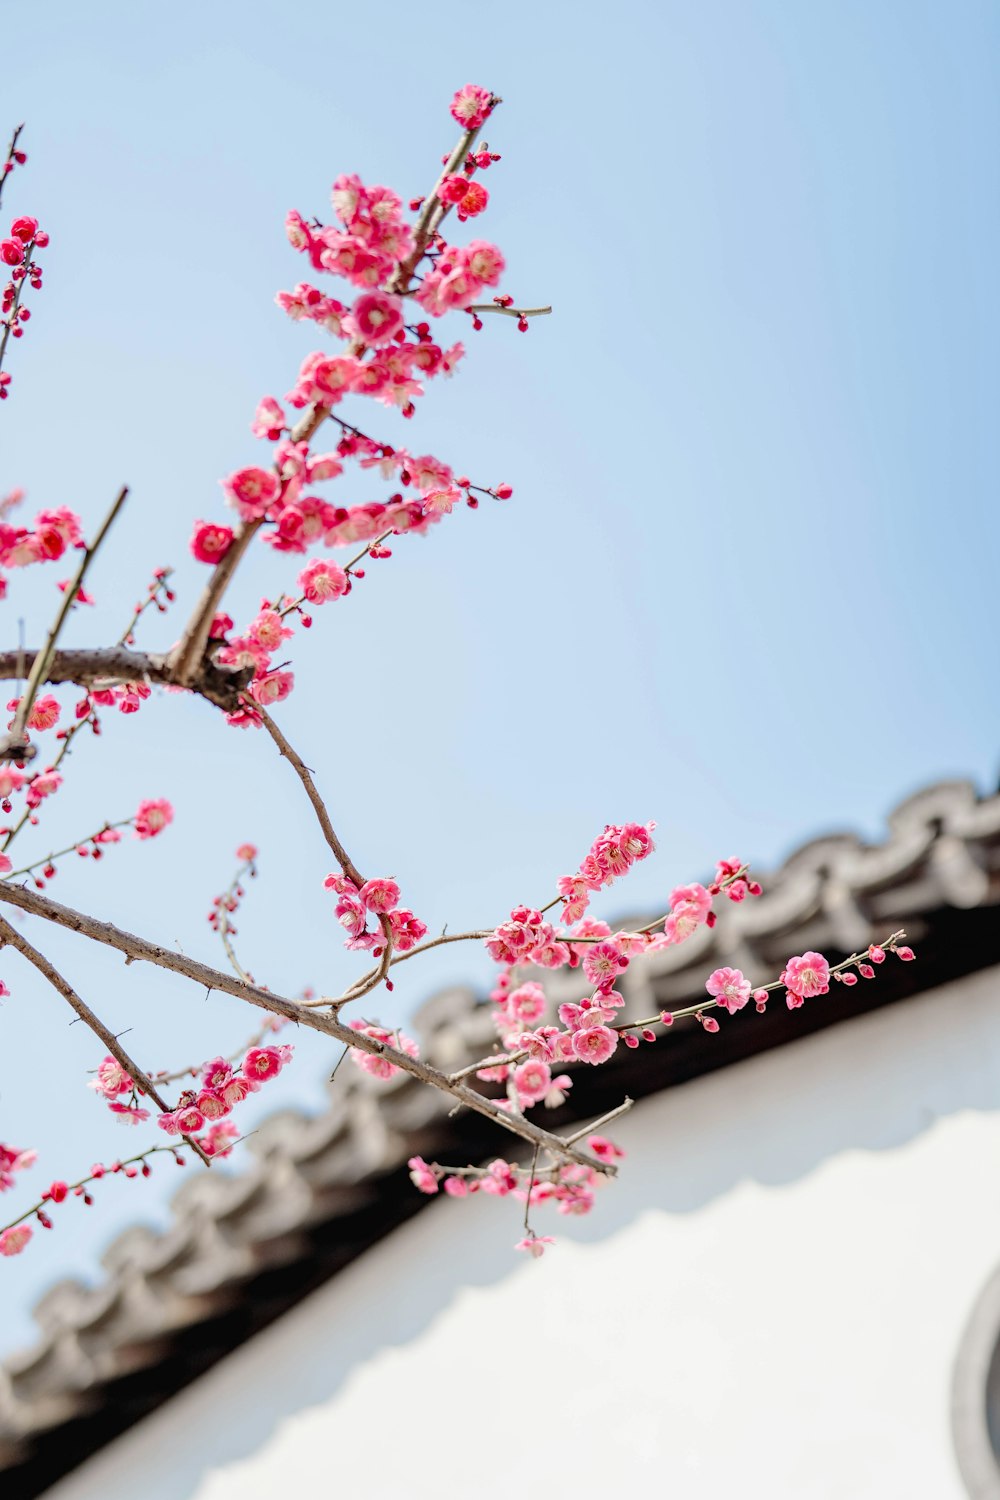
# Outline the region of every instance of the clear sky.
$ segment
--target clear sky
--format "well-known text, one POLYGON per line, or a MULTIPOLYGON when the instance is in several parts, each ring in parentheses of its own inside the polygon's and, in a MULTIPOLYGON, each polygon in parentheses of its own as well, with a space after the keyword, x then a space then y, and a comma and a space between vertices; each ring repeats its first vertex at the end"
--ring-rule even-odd
MULTIPOLYGON (((128 510, 93 574, 98 606, 67 637, 80 644, 108 638, 156 564, 179 565, 178 618, 149 626, 143 644, 167 646, 204 575, 186 554, 193 516, 221 515, 217 478, 260 453, 247 427, 259 395, 284 393, 315 339, 272 304, 304 271, 281 229, 288 207, 327 216, 329 183, 343 169, 417 195, 455 137, 447 101, 465 81, 486 83, 505 99, 487 134, 504 161, 487 175, 491 208, 479 231, 505 249, 514 296, 556 308, 526 335, 495 319, 477 337, 453 319, 470 355, 454 381, 433 383, 412 426, 362 410, 388 436, 516 489, 511 503, 453 517, 426 540, 411 539, 292 645, 299 687, 280 717, 318 776, 345 841, 366 873, 395 873, 411 906, 434 928, 494 923, 518 900, 545 901, 606 821, 658 818, 660 851, 609 904, 661 907, 670 885, 735 852, 766 870, 806 837, 844 827, 877 838, 893 802, 934 778, 959 775, 993 786, 1000 742, 995 613, 1000 376, 998 11, 986 0, 810 0, 508 4, 502 10, 296 4, 61 4, 29 31, 3 91, 7 124, 25 118, 29 166, 7 188, 7 209, 38 214, 53 237, 29 335, 13 350, 14 394, 0 411, 0 489, 23 484, 33 506, 71 504, 94 526, 123 480, 133 487, 128 510)), ((52 894, 221 964, 205 915, 245 838, 260 844, 263 874, 240 924, 244 961, 273 988, 334 991, 355 973, 320 884, 330 861, 293 778, 263 736, 231 731, 207 706, 163 697, 82 747, 33 847, 41 853, 133 810, 140 796, 169 795, 177 822, 157 844, 122 846, 99 867, 66 862, 52 894)), ((0 1007, 0 1139, 40 1148, 42 1162, 1 1205, 134 1146, 83 1084, 102 1051, 13 953, 0 966, 13 995, 0 1007)), ((148 1067, 175 1066, 236 1045, 254 1024, 238 1007, 31 923, 32 934, 148 1067)), ((141 1218, 164 1222, 172 1166, 147 1183, 102 1185, 102 1214, 73 1202, 0 1277, 0 1351, 28 1340, 30 1302, 58 1275, 92 1275, 111 1232, 141 1218)), ((438 983, 486 979, 483 955, 451 948, 409 966, 384 1016, 397 1022, 438 983)), ((303 1037, 297 1063, 240 1118, 284 1104, 320 1107, 328 1045, 303 1037)), ((56 601, 51 572, 16 577, 5 609, 8 639, 40 640, 56 601)), ((239 619, 292 579, 292 568, 261 548, 231 598, 239 619)), ((330 498, 366 498, 348 477, 330 498)))

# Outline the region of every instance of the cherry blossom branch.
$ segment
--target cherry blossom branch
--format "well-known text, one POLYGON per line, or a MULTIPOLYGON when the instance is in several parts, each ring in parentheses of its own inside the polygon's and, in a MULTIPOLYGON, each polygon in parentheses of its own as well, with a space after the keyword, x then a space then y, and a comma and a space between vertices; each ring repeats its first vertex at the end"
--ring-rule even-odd
MULTIPOLYGON (((106 1176, 122 1173, 126 1176, 136 1175, 127 1171, 128 1167, 141 1163, 145 1164, 147 1158, 155 1154, 170 1153, 180 1166, 185 1164, 179 1154, 180 1146, 156 1145, 123 1160, 117 1161, 107 1168, 101 1167, 73 1183, 65 1184, 65 1195, 84 1196, 85 1202, 93 1201, 83 1192, 91 1183, 101 1180, 106 1176)), ((45 1212, 45 1205, 53 1200, 48 1193, 3 1227, 4 1232, 34 1216, 42 1216, 45 1212)))
POLYGON ((259 986, 244 983, 211 966, 71 908, 21 886, 0 884, 0 903, 11 905, 122 952, 127 962, 146 961, 180 975, 209 990, 214 989, 336 1039, 340 1043, 389 1062, 397 1068, 455 1098, 458 1104, 490 1118, 504 1130, 592 1169, 614 1176, 614 1166, 586 1155, 523 1117, 510 1115, 499 1103, 451 1079, 448 1075, 404 1051, 377 1040, 326 1015, 259 986))
POLYGON ((27 721, 39 688, 45 680, 59 634, 76 600, 77 593, 92 561, 125 502, 128 495, 128 486, 122 486, 92 543, 84 548, 82 559, 76 573, 64 593, 60 607, 43 648, 35 655, 24 692, 21 696, 9 733, 0 743, 0 760, 24 760, 32 758, 36 752, 26 738, 27 721))
POLYGON ((0 199, 1 199, 7 179, 13 172, 19 139, 25 127, 23 121, 14 128, 8 147, 3 167, 0 171, 0 199))
MULTIPOLYGON (((141 682, 157 685, 179 685, 169 657, 161 654, 136 652, 121 646, 60 650, 53 651, 44 667, 44 681, 51 684, 71 682, 83 687, 109 687, 124 682, 141 682)), ((254 668, 226 669, 206 660, 195 678, 187 684, 190 690, 227 712, 235 712, 241 705, 241 692, 253 674, 254 668)), ((0 651, 0 680, 21 679, 25 668, 32 670, 42 652, 34 649, 0 651)))
MULTIPOLYGON (((259 1046, 263 1040, 274 1033, 276 1023, 266 1021, 243 1045, 226 1055, 224 1061, 231 1063, 238 1061, 252 1048, 259 1046)), ((188 1078, 196 1078, 204 1065, 204 1061, 191 1066, 169 1072, 165 1071, 152 1072, 149 1076, 158 1084, 164 1084, 181 1081, 188 1078)))
MULTIPOLYGON (((262 517, 240 523, 226 553, 216 565, 177 646, 171 654, 171 663, 175 681, 183 686, 191 686, 205 657, 210 627, 228 587, 253 538, 264 523, 262 517)), ((405 293, 433 235, 450 208, 436 197, 442 182, 466 157, 482 127, 478 126, 463 133, 424 204, 414 229, 414 249, 389 281, 387 289, 390 293, 405 293)), ((293 444, 308 442, 330 414, 331 407, 317 403, 307 410, 291 432, 290 439, 293 444)), ((356 356, 367 346, 355 341, 349 347, 349 353, 356 356)), ((502 102, 495 96, 490 109, 502 102)))
POLYGON ((471 305, 463 310, 471 314, 493 313, 521 319, 552 314, 553 309, 551 305, 533 308, 520 308, 512 306, 501 305, 499 301, 488 303, 471 305))
MULTIPOLYGON (((0 915, 0 946, 8 945, 20 952, 67 1002, 77 1015, 102 1042, 109 1052, 134 1082, 142 1095, 149 1097, 162 1113, 169 1113, 170 1108, 148 1076, 141 1070, 121 1045, 118 1039, 77 994, 67 981, 43 955, 4 918, 0 915)), ((209 1166, 210 1159, 195 1140, 185 1134, 184 1141, 209 1166)))
MULTIPOLYGON (((40 866, 49 866, 55 859, 74 852, 87 843, 99 841, 100 835, 112 830, 132 826, 134 818, 127 818, 114 823, 105 822, 96 833, 77 840, 69 845, 35 860, 29 864, 2 877, 3 880, 11 881, 25 875, 30 875, 40 866)), ((27 811, 19 823, 10 832, 3 846, 4 852, 23 826, 28 816, 27 811)))

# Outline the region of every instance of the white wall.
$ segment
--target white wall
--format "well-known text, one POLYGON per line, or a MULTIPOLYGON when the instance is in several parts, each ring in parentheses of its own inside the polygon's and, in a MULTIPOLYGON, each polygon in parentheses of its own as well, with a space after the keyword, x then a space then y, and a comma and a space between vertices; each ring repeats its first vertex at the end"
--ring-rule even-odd
POLYGON ((506 1200, 440 1201, 55 1489, 51 1500, 269 1500, 278 1495, 437 1498, 474 1489, 480 1500, 572 1492, 579 1496, 668 1494, 698 1500, 958 1500, 964 1493, 950 1448, 949 1387, 952 1361, 969 1308, 1000 1256, 1000 970, 994 970, 682 1087, 639 1106, 613 1134, 629 1151, 620 1182, 606 1191, 590 1220, 554 1220, 560 1244, 537 1263, 513 1254, 520 1207, 506 1200))

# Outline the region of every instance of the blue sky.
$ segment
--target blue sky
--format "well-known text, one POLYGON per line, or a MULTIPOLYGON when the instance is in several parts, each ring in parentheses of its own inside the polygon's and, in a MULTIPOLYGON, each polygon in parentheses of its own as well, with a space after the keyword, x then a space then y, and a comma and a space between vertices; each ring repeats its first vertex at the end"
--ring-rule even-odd
MULTIPOLYGON (((1000 330, 997 59, 1000 19, 989 3, 736 0, 620 6, 512 4, 479 18, 301 3, 279 23, 272 4, 162 7, 52 5, 4 90, 8 123, 25 118, 29 165, 7 188, 7 209, 38 214, 53 236, 29 334, 13 351, 14 393, 0 413, 0 487, 26 486, 31 506, 72 504, 94 525, 123 480, 133 487, 128 510, 93 574, 98 609, 71 624, 77 643, 108 637, 156 564, 179 566, 177 618, 148 628, 144 644, 168 645, 203 576, 186 551, 193 516, 221 514, 217 478, 257 456, 247 423, 261 393, 283 394, 315 339, 276 310, 272 295, 303 273, 281 230, 287 208, 327 214, 329 184, 342 169, 418 194, 455 135, 446 104, 462 82, 485 82, 506 100, 487 133, 504 160, 487 175, 491 207, 480 227, 508 256, 507 291, 556 311, 524 336, 495 319, 477 337, 455 320, 470 356, 454 381, 433 383, 413 425, 376 415, 378 430, 489 482, 508 478, 516 496, 405 542, 293 646, 299 686, 281 719, 318 776, 348 847, 366 872, 396 874, 412 907, 435 929, 495 922, 516 900, 544 901, 606 821, 658 818, 660 849, 610 904, 660 906, 671 885, 735 851, 765 871, 807 836, 847 827, 876 838, 894 801, 937 776, 995 784, 1000 737, 994 620, 1000 330)), ((320 884, 329 860, 295 783, 263 737, 232 732, 206 707, 165 697, 73 754, 70 782, 38 832, 38 853, 131 811, 141 796, 169 795, 178 819, 158 844, 121 847, 99 867, 64 866, 52 894, 220 963, 204 917, 244 838, 260 844, 263 874, 240 923, 244 960, 273 988, 333 990, 353 975, 320 884)), ((0 968, 13 993, 0 1010, 0 1137, 41 1150, 35 1183, 69 1176, 130 1146, 83 1084, 101 1051, 12 953, 0 968)), ((34 924, 33 936, 149 1067, 172 1066, 236 1044, 254 1025, 232 1000, 211 998, 34 924)), ((144 1184, 106 1184, 100 1213, 73 1203, 0 1278, 4 1347, 30 1337, 29 1303, 58 1275, 92 1275, 110 1233, 140 1218, 163 1222, 173 1169, 144 1184)), ((384 1015, 396 1022, 440 982, 486 980, 482 955, 449 948, 408 969, 384 1015)), ((329 1048, 305 1037, 297 1065, 252 1104, 320 1106, 329 1048)), ((4 606, 11 642, 20 617, 33 643, 53 613, 55 589, 25 574, 4 606)), ((261 549, 231 595, 238 619, 291 579, 291 569, 261 549)))

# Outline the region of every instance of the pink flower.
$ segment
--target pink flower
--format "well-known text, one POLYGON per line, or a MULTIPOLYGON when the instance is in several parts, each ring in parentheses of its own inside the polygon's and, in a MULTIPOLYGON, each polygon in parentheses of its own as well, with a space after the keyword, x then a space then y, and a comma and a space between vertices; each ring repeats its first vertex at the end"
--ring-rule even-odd
POLYGON ((263 517, 267 510, 277 499, 281 490, 281 482, 272 470, 256 467, 248 467, 233 473, 221 482, 227 498, 237 509, 244 520, 251 520, 263 517))
POLYGON ((456 92, 451 103, 450 110, 451 115, 464 130, 475 130, 482 126, 488 117, 493 106, 493 97, 489 90, 472 84, 467 84, 456 92))
POLYGON ((898 957, 904 961, 913 961, 916 956, 914 952, 910 947, 904 945, 896 947, 895 951, 898 957))
POLYGON ((583 969, 589 981, 601 990, 610 990, 622 969, 628 966, 628 960, 613 942, 601 942, 589 948, 583 962, 583 969))
POLYGON ((208 1089, 221 1089, 229 1080, 232 1076, 232 1066, 226 1059, 219 1057, 206 1063, 201 1070, 201 1075, 204 1086, 208 1089))
POLYGON ((524 1238, 515 1244, 515 1249, 529 1253, 534 1258, 540 1258, 544 1253, 545 1247, 556 1243, 553 1236, 539 1236, 531 1235, 524 1238))
POLYGON ((340 598, 349 591, 350 584, 348 576, 342 567, 331 561, 317 559, 306 565, 299 575, 298 582, 307 601, 314 605, 320 605, 330 600, 340 598))
POLYGON ((437 1176, 424 1160, 419 1156, 414 1156, 408 1160, 411 1181, 417 1189, 426 1194, 436 1194, 439 1190, 437 1176))
POLYGON ((799 1005, 806 998, 811 998, 829 991, 830 969, 827 960, 818 952, 810 951, 802 955, 789 959, 781 976, 781 980, 799 1005))
POLYGON ((231 1121, 222 1121, 211 1126, 199 1142, 206 1156, 224 1158, 232 1152, 232 1145, 239 1133, 236 1126, 231 1121))
POLYGON ((108 1107, 117 1117, 119 1123, 133 1126, 144 1122, 149 1119, 149 1111, 144 1109, 117 1102, 111 1102, 108 1107))
POLYGON ((207 1088, 200 1091, 197 1097, 196 1103, 206 1120, 211 1121, 221 1119, 231 1111, 232 1106, 226 1102, 224 1095, 221 1091, 215 1089, 207 1088))
POLYGON ((392 932, 394 948, 401 952, 409 951, 427 935, 427 925, 416 918, 410 909, 398 908, 388 914, 392 932))
POLYGON ((367 909, 377 914, 383 914, 397 906, 401 894, 396 880, 389 878, 377 878, 368 881, 362 886, 359 895, 362 902, 367 909))
POLYGON ((11 226, 11 235, 26 244, 35 237, 38 227, 38 221, 34 217, 23 216, 14 220, 11 226))
POLYGON ((235 852, 236 858, 242 862, 251 863, 255 861, 258 854, 258 850, 256 846, 250 843, 244 843, 239 846, 235 852))
POLYGON ((618 1033, 603 1025, 599 1025, 575 1031, 572 1038, 573 1052, 579 1060, 595 1065, 603 1063, 615 1052, 618 1042, 618 1033))
POLYGON ((725 967, 715 970, 706 982, 706 989, 710 995, 716 998, 719 1005, 731 1014, 743 1008, 749 1001, 752 986, 740 970, 725 967))
POLYGON ((203 521, 197 521, 189 545, 189 549, 196 560, 213 565, 217 564, 228 551, 234 539, 234 533, 229 527, 203 521))
POLYGON ((353 305, 351 315, 351 328, 363 343, 374 346, 387 344, 403 326, 402 302, 399 297, 382 291, 373 291, 362 294, 353 305))
POLYGON ((28 727, 39 730, 46 730, 54 726, 58 721, 60 714, 60 706, 58 700, 50 693, 37 699, 33 705, 27 721, 28 727))
MULTIPOLYGON (((189 1105, 174 1112, 174 1118, 180 1133, 189 1134, 195 1133, 203 1128, 205 1121, 203 1114, 195 1105, 189 1105)), ((161 1125, 163 1120, 167 1116, 161 1116, 161 1125)))
POLYGON ((97 1069, 97 1077, 86 1086, 102 1094, 106 1099, 112 1099, 118 1094, 129 1091, 133 1086, 133 1081, 117 1060, 107 1054, 97 1069))
POLYGON ((526 1107, 535 1104, 544 1098, 551 1086, 551 1071, 546 1063, 536 1059, 529 1059, 514 1070, 514 1081, 521 1104, 526 1107))
POLYGON ((161 1113, 157 1121, 158 1126, 169 1135, 177 1135, 181 1133, 181 1126, 179 1120, 179 1111, 161 1113))
POLYGON ((257 678, 250 685, 251 696, 262 706, 267 707, 286 698, 294 688, 294 673, 286 671, 274 671, 257 678))
POLYGON ((140 803, 133 822, 135 836, 141 839, 148 839, 156 836, 173 821, 174 812, 171 803, 165 799, 147 799, 140 803))
POLYGON ((285 414, 278 402, 272 396, 264 396, 259 403, 251 427, 253 435, 275 441, 280 437, 285 425, 285 414))
POLYGON ((603 1161, 612 1161, 624 1157, 624 1152, 607 1138, 599 1135, 593 1135, 588 1138, 587 1144, 594 1155, 603 1161))
POLYGON ((223 1100, 230 1109, 242 1102, 250 1091, 247 1081, 239 1075, 234 1075, 223 1084, 218 1086, 218 1090, 223 1100))
POLYGON ((472 180, 468 185, 467 190, 457 206, 457 216, 460 221, 464 221, 471 217, 477 216, 485 210, 488 204, 489 196, 487 189, 480 183, 472 180))
POLYGON ((252 1082, 264 1082, 276 1076, 281 1071, 282 1059, 278 1047, 256 1047, 250 1049, 243 1060, 242 1069, 247 1079, 252 1082))
POLYGON ((20 1254, 32 1237, 33 1231, 29 1226, 23 1224, 5 1228, 0 1234, 0 1255, 8 1257, 20 1254))

